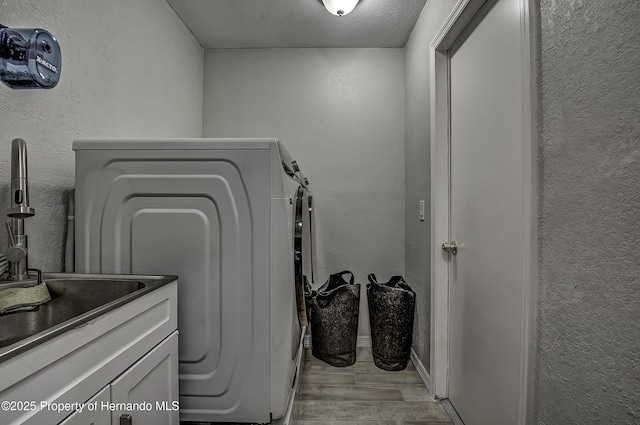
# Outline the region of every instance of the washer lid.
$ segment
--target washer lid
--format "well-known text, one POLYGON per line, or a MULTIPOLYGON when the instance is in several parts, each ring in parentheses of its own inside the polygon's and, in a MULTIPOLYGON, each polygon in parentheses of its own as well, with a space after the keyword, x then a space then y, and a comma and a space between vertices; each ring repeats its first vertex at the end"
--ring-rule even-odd
POLYGON ((270 149, 273 142, 279 143, 278 139, 268 138, 168 138, 164 139, 160 138, 150 139, 123 139, 84 139, 74 140, 72 146, 73 150, 184 150, 266 150, 270 149))

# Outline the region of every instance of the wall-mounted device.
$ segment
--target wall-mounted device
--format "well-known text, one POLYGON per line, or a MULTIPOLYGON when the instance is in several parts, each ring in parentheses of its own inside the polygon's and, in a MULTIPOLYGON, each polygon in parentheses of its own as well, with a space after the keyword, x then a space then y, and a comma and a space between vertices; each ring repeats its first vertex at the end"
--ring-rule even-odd
POLYGON ((45 88, 52 88, 56 86, 60 78, 62 60, 60 47, 55 37, 44 29, 26 28, 9 28, 0 24, 0 80, 9 87, 16 89, 45 88))

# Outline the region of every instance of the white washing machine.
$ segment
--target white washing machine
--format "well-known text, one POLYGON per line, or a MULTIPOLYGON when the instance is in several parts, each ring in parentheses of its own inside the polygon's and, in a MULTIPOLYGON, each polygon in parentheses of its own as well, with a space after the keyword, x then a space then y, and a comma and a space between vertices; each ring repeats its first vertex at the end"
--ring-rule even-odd
POLYGON ((306 180, 279 141, 272 139, 147 139, 143 140, 76 140, 73 145, 76 155, 76 271, 81 273, 174 274, 179 276, 179 331, 180 421, 213 422, 268 423, 284 415, 293 398, 294 384, 303 356, 304 313, 299 317, 295 286, 313 278, 312 237, 313 207, 306 180))

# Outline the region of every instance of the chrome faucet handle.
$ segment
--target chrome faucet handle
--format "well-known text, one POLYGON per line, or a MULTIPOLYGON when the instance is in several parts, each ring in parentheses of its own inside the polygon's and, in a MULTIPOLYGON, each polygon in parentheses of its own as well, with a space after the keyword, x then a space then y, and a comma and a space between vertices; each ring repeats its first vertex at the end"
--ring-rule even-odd
POLYGON ((21 261, 25 259, 27 255, 27 250, 22 246, 18 246, 16 243, 12 228, 10 223, 6 221, 6 227, 8 232, 10 245, 11 245, 7 251, 6 256, 7 260, 12 263, 16 263, 21 261))
POLYGON ((11 247, 7 250, 6 254, 6 258, 8 259, 10 263, 17 263, 25 259, 27 255, 27 251, 24 247, 18 246, 14 246, 16 247, 11 247))
POLYGON ((10 245, 11 247, 15 247, 17 245, 15 240, 12 228, 10 223, 8 222, 6 222, 6 228, 8 233, 10 245))

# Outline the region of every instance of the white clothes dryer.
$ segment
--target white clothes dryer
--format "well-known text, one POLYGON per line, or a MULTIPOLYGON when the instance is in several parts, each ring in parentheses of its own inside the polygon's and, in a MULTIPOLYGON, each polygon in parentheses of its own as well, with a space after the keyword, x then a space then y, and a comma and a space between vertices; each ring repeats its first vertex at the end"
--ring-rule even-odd
POLYGON ((312 236, 313 206, 306 179, 280 142, 274 139, 161 139, 121 140, 75 140, 73 146, 76 156, 76 271, 82 273, 170 274, 179 276, 179 331, 180 421, 210 422, 266 423, 283 416, 293 400, 294 384, 303 355, 304 314, 296 314, 305 304, 296 303, 296 283, 300 289, 305 279, 313 280, 312 236))

